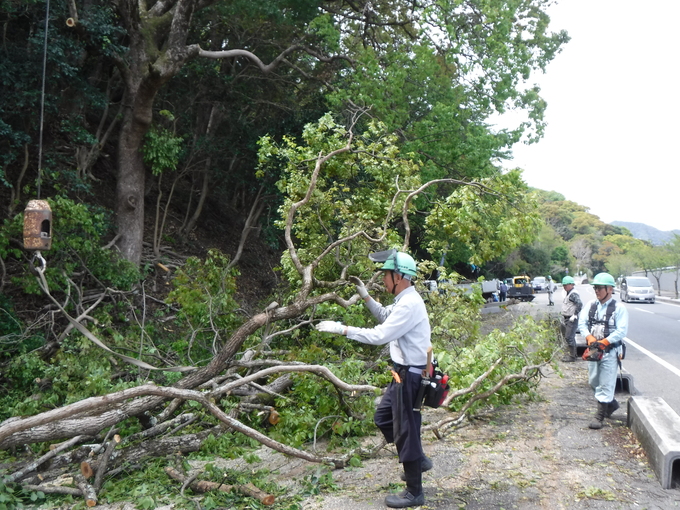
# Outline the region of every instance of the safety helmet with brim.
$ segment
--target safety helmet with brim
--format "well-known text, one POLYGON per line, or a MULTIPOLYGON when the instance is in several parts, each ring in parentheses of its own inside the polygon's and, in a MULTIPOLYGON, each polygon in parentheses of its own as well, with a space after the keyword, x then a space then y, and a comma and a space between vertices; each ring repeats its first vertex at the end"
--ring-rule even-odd
POLYGON ((570 276, 565 276, 562 280, 562 284, 564 285, 571 284, 575 284, 575 280, 570 276))
POLYGON ((383 251, 369 254, 369 259, 378 263, 383 263, 383 266, 379 269, 385 271, 390 270, 411 277, 415 277, 417 274, 417 268, 414 259, 409 255, 403 252, 399 252, 395 249, 383 251))
POLYGON ((592 279, 591 285, 599 285, 610 286, 615 287, 615 281, 612 275, 608 273, 599 273, 592 279))

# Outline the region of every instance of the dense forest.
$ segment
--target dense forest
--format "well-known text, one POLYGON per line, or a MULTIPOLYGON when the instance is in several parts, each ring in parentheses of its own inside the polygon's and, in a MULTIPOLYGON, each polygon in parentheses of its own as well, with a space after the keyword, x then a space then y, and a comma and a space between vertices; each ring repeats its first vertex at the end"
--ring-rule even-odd
MULTIPOLYGON (((322 318, 360 326, 372 324, 347 277, 358 275, 375 295, 387 300, 368 253, 394 247, 411 253, 419 263, 420 280, 436 277, 457 280, 511 276, 609 271, 615 274, 670 265, 680 242, 657 248, 633 238, 626 229, 606 224, 555 192, 529 189, 520 170, 503 168, 514 144, 535 142, 543 135, 545 103, 531 80, 569 43, 566 32, 551 32, 544 0, 377 1, 251 0, 66 1, 2 0, 0 53, 0 431, 0 497, 8 509, 40 501, 78 501, 87 505, 135 497, 141 508, 192 499, 168 478, 169 457, 179 452, 183 460, 171 467, 180 480, 187 461, 212 455, 246 459, 260 445, 333 468, 355 465, 376 452, 362 448, 360 438, 373 433, 373 399, 390 378, 385 350, 328 338, 311 327, 322 318), (33 198, 47 202, 51 216, 49 249, 30 251, 24 247, 24 208, 33 198), (511 129, 494 129, 488 119, 511 110, 523 112, 524 120, 511 129), (318 437, 325 441, 323 453, 309 447, 318 437), (71 483, 53 483, 69 474, 71 483)), ((436 355, 453 388, 445 403, 450 415, 431 426, 441 435, 478 410, 530 393, 555 353, 554 324, 521 318, 510 331, 481 332, 479 317, 484 301, 479 292, 426 295, 436 355)), ((201 496, 204 508, 252 508, 273 493, 280 508, 295 508, 302 495, 286 493, 246 467, 240 473, 209 469, 200 475, 207 484, 227 481, 234 490, 201 496)), ((201 486, 187 484, 187 493, 201 494, 201 486)))

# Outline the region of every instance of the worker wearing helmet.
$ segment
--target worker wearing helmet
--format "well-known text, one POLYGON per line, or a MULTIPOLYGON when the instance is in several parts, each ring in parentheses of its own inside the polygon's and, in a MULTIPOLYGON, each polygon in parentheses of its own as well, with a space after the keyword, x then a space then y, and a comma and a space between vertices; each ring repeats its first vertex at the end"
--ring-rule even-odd
POLYGON ((622 351, 623 342, 627 334, 628 324, 628 312, 622 304, 617 302, 612 297, 615 284, 614 278, 608 273, 599 273, 594 278, 592 282, 596 297, 583 308, 579 315, 579 331, 586 337, 587 347, 582 358, 588 360, 589 380, 590 385, 593 389, 598 406, 594 421, 588 426, 593 429, 602 429, 604 417, 609 418, 620 406, 614 397, 617 377, 617 367, 622 351))
POLYGON ((562 284, 565 291, 562 307, 561 331, 567 345, 568 354, 561 360, 567 362, 574 362, 577 358, 577 349, 575 336, 578 325, 578 315, 583 306, 579 293, 575 289, 575 280, 570 276, 565 276, 562 280, 562 284))
POLYGON ((410 255, 394 250, 369 255, 370 260, 382 263, 383 281, 386 290, 395 296, 394 303, 388 306, 384 306, 372 299, 360 279, 350 276, 366 306, 380 324, 373 328, 363 328, 348 326, 332 321, 322 321, 315 327, 319 331, 345 335, 349 338, 370 345, 390 344, 390 354, 396 375, 389 385, 375 412, 374 421, 388 443, 395 443, 399 457, 399 462, 403 463, 404 473, 402 479, 406 481, 406 490, 401 493, 387 496, 384 503, 389 507, 400 508, 423 505, 422 472, 432 468, 432 461, 424 455, 420 438, 421 426, 420 402, 416 402, 422 379, 422 372, 426 368, 428 351, 431 347, 429 318, 423 300, 411 282, 417 273, 416 264, 410 255))
POLYGON ((556 289, 557 288, 550 275, 547 278, 547 285, 548 301, 548 306, 554 306, 553 297, 553 295, 556 289))

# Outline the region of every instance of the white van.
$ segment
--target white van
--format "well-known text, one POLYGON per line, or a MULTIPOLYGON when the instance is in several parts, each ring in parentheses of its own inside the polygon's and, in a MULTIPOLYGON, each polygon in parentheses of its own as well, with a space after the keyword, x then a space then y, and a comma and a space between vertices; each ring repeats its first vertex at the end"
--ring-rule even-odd
POLYGON ((622 279, 620 285, 620 299, 624 302, 644 302, 655 303, 655 291, 650 281, 647 277, 629 276, 622 279))

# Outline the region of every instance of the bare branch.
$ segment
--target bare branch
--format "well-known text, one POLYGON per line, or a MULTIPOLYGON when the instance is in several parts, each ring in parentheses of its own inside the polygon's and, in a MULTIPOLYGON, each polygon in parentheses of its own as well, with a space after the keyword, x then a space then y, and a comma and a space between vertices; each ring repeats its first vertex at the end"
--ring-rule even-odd
POLYGON ((190 52, 202 57, 216 59, 243 57, 248 59, 258 66, 262 72, 266 74, 270 72, 281 64, 287 56, 297 50, 304 49, 301 45, 292 45, 279 54, 270 64, 264 64, 258 56, 248 50, 240 49, 235 49, 219 51, 212 51, 204 50, 197 45, 190 46, 190 52))
MULTIPOLYGON (((536 373, 540 374, 540 370, 546 363, 537 365, 525 366, 520 373, 508 374, 501 379, 492 387, 484 392, 475 394, 460 408, 457 418, 449 417, 445 418, 436 423, 423 428, 423 430, 433 430, 436 434, 461 422, 464 418, 467 410, 471 407, 473 403, 487 398, 497 392, 504 386, 519 380, 526 380, 536 375, 536 373), (529 372, 535 372, 530 375, 529 372)), ((460 390, 449 396, 442 405, 448 405, 452 398, 473 392, 490 374, 498 365, 502 359, 499 358, 492 367, 479 377, 466 389, 460 390)))

